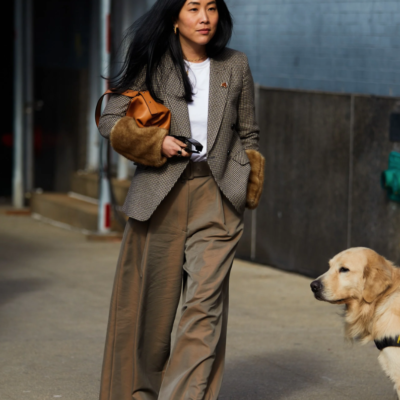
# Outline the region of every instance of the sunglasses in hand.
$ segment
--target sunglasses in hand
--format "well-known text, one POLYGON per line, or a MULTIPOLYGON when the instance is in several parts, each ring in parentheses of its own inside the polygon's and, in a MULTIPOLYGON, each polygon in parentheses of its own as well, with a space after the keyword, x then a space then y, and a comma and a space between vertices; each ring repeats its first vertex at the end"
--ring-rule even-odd
POLYGON ((187 146, 184 150, 189 153, 194 153, 198 154, 203 150, 203 146, 201 143, 194 139, 181 136, 171 135, 171 136, 187 145, 187 146), (194 150, 192 146, 194 146, 194 150))

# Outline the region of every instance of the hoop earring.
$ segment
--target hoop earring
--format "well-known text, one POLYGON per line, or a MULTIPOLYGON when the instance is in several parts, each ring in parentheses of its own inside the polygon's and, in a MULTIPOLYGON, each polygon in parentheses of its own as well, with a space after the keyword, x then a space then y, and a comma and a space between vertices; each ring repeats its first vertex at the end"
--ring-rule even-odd
POLYGON ((177 28, 178 30, 177 26, 174 26, 174 32, 176 36, 177 34, 177 28))

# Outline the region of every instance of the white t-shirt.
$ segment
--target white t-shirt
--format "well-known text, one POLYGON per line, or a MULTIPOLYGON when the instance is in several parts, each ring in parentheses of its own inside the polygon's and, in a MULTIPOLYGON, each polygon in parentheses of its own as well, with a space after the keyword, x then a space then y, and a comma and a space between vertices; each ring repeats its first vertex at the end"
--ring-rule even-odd
POLYGON ((198 63, 185 62, 188 69, 188 75, 193 87, 193 103, 188 103, 188 107, 191 130, 191 137, 199 142, 203 145, 203 151, 199 154, 192 153, 191 160, 196 162, 205 161, 207 158, 207 137, 208 115, 209 94, 210 76, 210 60, 208 57, 204 62, 198 63))

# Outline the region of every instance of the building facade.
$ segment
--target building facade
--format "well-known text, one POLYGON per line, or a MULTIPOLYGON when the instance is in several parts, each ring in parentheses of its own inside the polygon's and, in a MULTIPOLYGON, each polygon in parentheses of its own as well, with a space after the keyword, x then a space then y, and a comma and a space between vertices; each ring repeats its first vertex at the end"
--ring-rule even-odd
POLYGON ((244 2, 240 0, 226 0, 235 22, 235 30, 231 46, 246 53, 249 58, 255 81, 267 87, 394 96, 400 96, 400 1, 396 0, 251 0, 244 2))

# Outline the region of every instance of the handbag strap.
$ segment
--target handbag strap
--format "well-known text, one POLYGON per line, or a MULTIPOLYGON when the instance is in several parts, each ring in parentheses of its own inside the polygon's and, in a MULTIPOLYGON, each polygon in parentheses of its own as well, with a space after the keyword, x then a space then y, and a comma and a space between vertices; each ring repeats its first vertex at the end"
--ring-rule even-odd
POLYGON ((124 92, 121 93, 117 92, 112 91, 114 90, 109 89, 100 97, 97 103, 95 113, 95 119, 97 127, 99 126, 99 122, 101 114, 101 108, 104 96, 111 94, 116 94, 125 96, 131 98, 133 98, 140 94, 144 97, 144 92, 140 92, 132 90, 128 90, 124 92))

